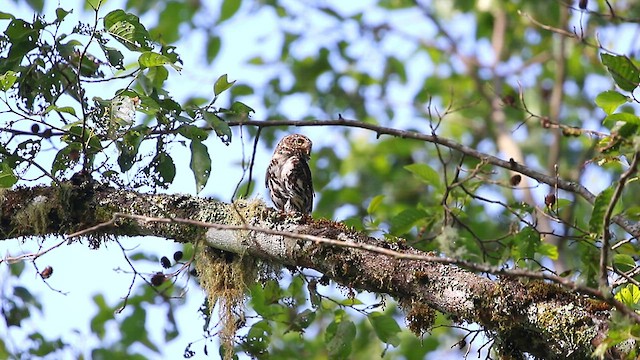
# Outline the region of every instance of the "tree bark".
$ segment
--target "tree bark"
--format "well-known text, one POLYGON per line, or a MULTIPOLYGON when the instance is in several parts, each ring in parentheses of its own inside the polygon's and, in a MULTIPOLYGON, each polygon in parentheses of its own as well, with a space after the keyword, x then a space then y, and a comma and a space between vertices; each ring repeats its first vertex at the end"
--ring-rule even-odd
POLYGON ((339 284, 361 290, 388 294, 397 300, 406 312, 409 326, 415 333, 429 331, 434 309, 448 315, 456 322, 478 323, 492 336, 502 353, 517 358, 526 353, 542 359, 587 359, 606 333, 611 311, 604 303, 573 293, 555 285, 536 280, 525 282, 508 278, 492 278, 474 273, 454 265, 395 257, 368 250, 367 245, 407 254, 434 256, 411 248, 400 242, 390 243, 347 228, 340 223, 278 213, 257 202, 240 202, 232 204, 184 195, 146 194, 103 187, 64 185, 60 187, 19 188, 1 193, 0 235, 2 239, 33 236, 65 235, 113 220, 113 213, 125 213, 150 217, 172 219, 178 218, 217 224, 249 226, 252 230, 234 230, 209 228, 181 223, 120 219, 112 226, 103 226, 84 235, 90 246, 97 248, 111 236, 157 236, 181 242, 192 242, 203 238, 213 248, 254 257, 282 265, 315 269, 339 284), (283 232, 333 239, 350 246, 346 247, 284 236, 283 232))

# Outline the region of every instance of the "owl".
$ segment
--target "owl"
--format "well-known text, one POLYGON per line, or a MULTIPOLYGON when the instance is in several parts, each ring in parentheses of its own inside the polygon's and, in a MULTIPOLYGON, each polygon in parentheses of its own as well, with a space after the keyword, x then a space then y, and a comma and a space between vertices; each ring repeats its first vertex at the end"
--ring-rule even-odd
POLYGON ((300 134, 292 134, 281 139, 276 148, 267 169, 265 182, 276 209, 287 212, 299 212, 305 214, 310 214, 312 210, 312 203, 314 194, 311 173, 308 163, 310 156, 312 145, 311 140, 305 136, 300 134))

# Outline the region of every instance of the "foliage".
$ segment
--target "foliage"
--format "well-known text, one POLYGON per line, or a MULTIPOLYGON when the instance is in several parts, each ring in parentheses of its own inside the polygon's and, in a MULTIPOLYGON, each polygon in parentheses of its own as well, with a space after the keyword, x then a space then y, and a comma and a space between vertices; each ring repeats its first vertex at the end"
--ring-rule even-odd
MULTIPOLYGON (((379 1, 368 7, 223 0, 215 10, 200 2, 128 0, 124 9, 108 11, 108 3, 85 1, 85 11, 94 15, 94 21, 77 23, 72 9, 58 8, 51 14, 43 14, 44 1, 26 1, 38 14, 29 20, 4 12, 0 13, 0 83, 3 123, 0 145, 0 188, 49 182, 58 186, 86 172, 99 182, 118 187, 160 191, 175 183, 182 163, 178 149, 187 151, 197 193, 216 175, 215 160, 230 154, 211 153, 210 132, 226 146, 239 137, 231 128, 242 125, 242 134, 272 146, 280 133, 270 128, 269 119, 356 119, 379 130, 365 134, 347 127, 321 128, 321 122, 307 132, 315 143, 311 166, 317 193, 314 217, 341 218, 348 225, 397 242, 400 237, 418 249, 483 264, 516 267, 540 273, 550 267, 571 280, 606 291, 609 285, 616 299, 636 311, 638 304, 638 247, 633 232, 615 217, 638 221, 637 175, 639 119, 636 92, 640 79, 637 59, 623 54, 626 27, 640 17, 636 6, 617 4, 614 12, 602 1, 588 2, 588 10, 561 2, 468 2, 379 1), (276 19, 278 48, 253 51, 247 59, 238 59, 247 70, 261 73, 261 81, 219 69, 206 99, 195 94, 180 100, 169 91, 169 79, 187 70, 180 55, 189 52, 182 41, 196 33, 203 38, 206 61, 214 65, 228 44, 250 49, 222 32, 236 22, 248 23, 268 13, 276 19), (384 127, 435 135, 467 148, 382 136, 384 127), (550 175, 552 181, 512 172, 515 164, 550 175), (499 167, 486 159, 495 153, 513 165, 499 167), (584 191, 558 188, 559 180, 584 186, 584 191), (254 112, 262 122, 249 121, 254 112)), ((431 334, 420 340, 402 327, 401 312, 390 299, 372 300, 343 289, 347 296, 327 295, 335 292, 320 275, 296 272, 284 281, 248 285, 250 310, 235 338, 235 351, 252 356, 342 358, 375 356, 419 358, 438 348, 450 348, 452 335, 464 346, 467 337, 477 331, 438 328, 455 322, 439 313, 431 334)), ((113 307, 96 294, 97 313, 90 324, 101 344, 92 349, 92 357, 143 357, 136 344, 152 355, 162 349, 146 336, 147 306, 175 291, 162 273, 156 278, 165 289, 145 284, 127 299, 127 312, 113 320, 113 307), (121 334, 112 344, 105 339, 105 323, 117 321, 121 334)), ((24 286, 3 283, 3 314, 7 328, 17 327, 41 306, 24 286)), ((44 356, 68 347, 61 339, 47 339, 35 330, 25 348, 12 349, 0 338, 0 357, 44 356)), ((595 354, 603 356, 609 347, 636 338, 637 324, 619 321, 595 354)), ((178 337, 174 318, 168 310, 165 341, 178 337)), ((217 328, 207 316, 204 339, 215 337, 217 328)), ((12 279, 21 277, 20 263, 10 266, 12 279)), ((184 357, 196 355, 196 344, 188 344, 184 357)), ((231 349, 218 350, 228 357, 231 349)), ((243 162, 242 171, 252 170, 243 162)))

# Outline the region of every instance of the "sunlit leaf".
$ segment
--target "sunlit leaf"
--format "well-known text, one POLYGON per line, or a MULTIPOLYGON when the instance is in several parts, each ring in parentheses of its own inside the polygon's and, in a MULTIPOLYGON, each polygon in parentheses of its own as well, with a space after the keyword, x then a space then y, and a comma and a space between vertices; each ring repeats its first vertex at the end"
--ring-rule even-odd
POLYGON ((130 50, 132 51, 151 50, 150 43, 150 37, 148 31, 140 22, 137 16, 119 9, 111 12, 104 17, 104 27, 112 36, 130 50))
POLYGON ((18 179, 13 170, 7 163, 3 162, 0 165, 0 188, 9 188, 13 186, 18 180, 18 179))
POLYGON ((633 307, 640 303, 640 289, 636 285, 632 284, 628 284, 621 289, 617 294, 616 292, 615 298, 626 305, 633 307))
POLYGON ((0 76, 0 90, 5 91, 9 90, 17 80, 17 73, 13 71, 8 71, 1 75, 0 76))
POLYGON ((608 90, 601 93, 596 96, 595 101, 598 106, 604 110, 607 115, 611 115, 618 107, 628 101, 628 97, 621 94, 615 91, 608 90))
POLYGON ((373 214, 377 209, 382 202, 385 196, 383 195, 377 195, 371 200, 367 208, 367 213, 369 214, 373 214))
POLYGON ((224 74, 217 79, 214 85, 214 95, 217 96, 221 93, 230 88, 235 82, 235 80, 231 82, 229 82, 227 78, 227 74, 224 74))
POLYGON ((556 245, 546 242, 541 242, 538 247, 536 251, 536 253, 542 255, 540 256, 545 256, 552 260, 557 260, 559 255, 558 248, 556 245))
POLYGON ((153 67, 162 66, 167 64, 172 66, 175 70, 181 70, 181 68, 173 63, 168 57, 154 52, 148 51, 141 54, 138 59, 138 63, 140 64, 141 68, 148 68, 153 67))

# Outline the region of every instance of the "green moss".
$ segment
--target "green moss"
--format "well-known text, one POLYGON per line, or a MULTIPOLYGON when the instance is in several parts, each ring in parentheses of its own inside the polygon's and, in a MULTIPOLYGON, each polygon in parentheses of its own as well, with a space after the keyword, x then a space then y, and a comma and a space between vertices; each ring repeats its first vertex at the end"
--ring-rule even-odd
POLYGON ((55 202, 43 195, 35 197, 25 206, 17 212, 13 219, 14 225, 21 232, 27 230, 31 230, 36 235, 43 235, 48 233, 47 229, 49 228, 50 221, 49 216, 53 208, 55 202))

